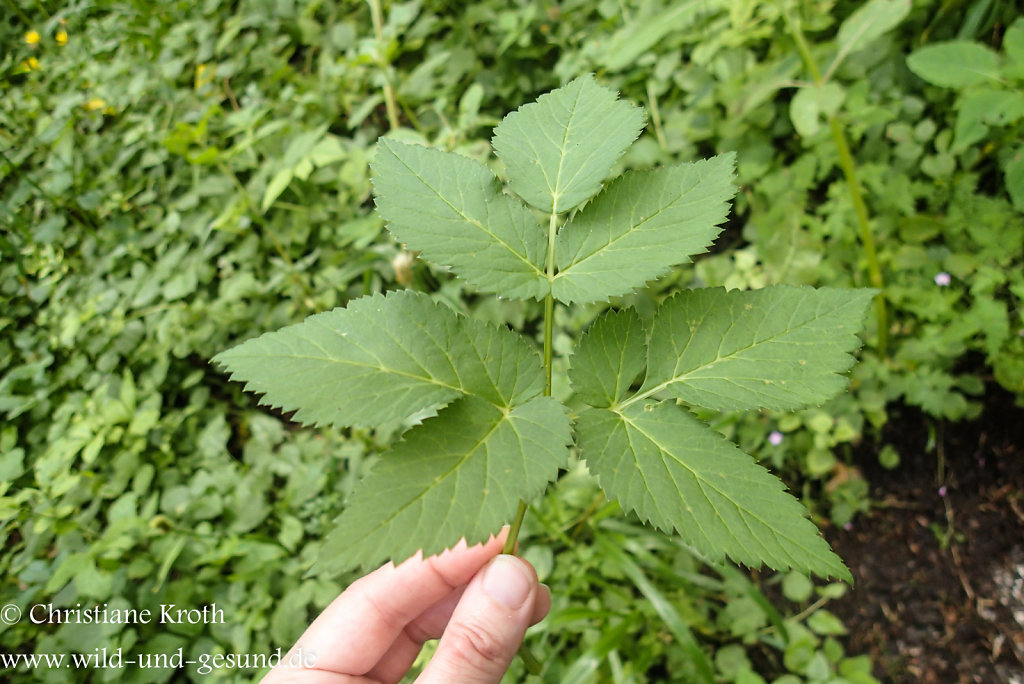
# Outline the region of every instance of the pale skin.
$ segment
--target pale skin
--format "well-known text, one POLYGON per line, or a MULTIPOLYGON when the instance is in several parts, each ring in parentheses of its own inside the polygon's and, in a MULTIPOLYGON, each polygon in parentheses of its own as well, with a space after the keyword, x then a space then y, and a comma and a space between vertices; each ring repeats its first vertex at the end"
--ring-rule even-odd
POLYGON ((415 682, 419 684, 498 684, 522 642, 527 627, 544 619, 550 608, 550 591, 539 582, 532 566, 518 557, 500 554, 508 529, 484 544, 468 547, 463 540, 451 550, 424 560, 420 554, 396 566, 390 563, 354 582, 321 613, 275 669, 268 673, 261 684, 396 684, 406 674, 427 640, 440 638, 436 653, 415 682))

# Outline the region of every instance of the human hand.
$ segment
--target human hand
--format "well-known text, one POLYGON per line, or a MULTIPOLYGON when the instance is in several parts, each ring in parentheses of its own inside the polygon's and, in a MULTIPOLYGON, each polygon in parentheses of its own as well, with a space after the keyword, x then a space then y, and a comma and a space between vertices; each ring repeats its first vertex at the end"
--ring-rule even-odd
POLYGON ((527 627, 540 621, 550 610, 550 591, 538 582, 533 566, 518 557, 500 554, 508 530, 484 544, 468 547, 463 540, 453 549, 425 560, 419 554, 396 567, 390 563, 354 582, 320 614, 278 666, 267 674, 260 684, 387 684, 398 682, 410 668, 425 641, 441 637, 435 655, 417 679, 418 684, 498 684, 523 640, 527 627), (306 658, 307 667, 289 666, 306 658))

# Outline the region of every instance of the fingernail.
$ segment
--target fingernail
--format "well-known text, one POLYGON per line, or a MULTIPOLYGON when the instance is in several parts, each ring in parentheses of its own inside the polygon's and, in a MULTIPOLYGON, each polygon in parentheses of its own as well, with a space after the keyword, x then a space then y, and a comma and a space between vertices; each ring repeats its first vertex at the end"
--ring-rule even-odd
POLYGON ((494 599, 511 610, 517 610, 522 606, 530 592, 532 583, 520 561, 509 555, 498 555, 487 568, 483 581, 483 586, 486 592, 494 599))

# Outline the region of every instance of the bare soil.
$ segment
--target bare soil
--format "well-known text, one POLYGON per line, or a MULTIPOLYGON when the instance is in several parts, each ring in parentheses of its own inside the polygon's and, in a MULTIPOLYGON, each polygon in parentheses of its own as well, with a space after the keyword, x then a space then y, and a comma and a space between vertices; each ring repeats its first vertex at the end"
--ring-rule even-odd
POLYGON ((848 653, 873 655, 877 676, 882 682, 934 684, 1024 684, 1024 412, 1005 391, 992 387, 980 420, 949 424, 929 419, 914 409, 902 408, 892 413, 880 442, 894 444, 901 453, 901 466, 890 471, 878 466, 875 447, 864 445, 857 462, 870 483, 875 507, 869 515, 858 517, 848 529, 831 529, 828 535, 834 548, 850 567, 856 580, 855 589, 830 607, 849 626, 848 653))

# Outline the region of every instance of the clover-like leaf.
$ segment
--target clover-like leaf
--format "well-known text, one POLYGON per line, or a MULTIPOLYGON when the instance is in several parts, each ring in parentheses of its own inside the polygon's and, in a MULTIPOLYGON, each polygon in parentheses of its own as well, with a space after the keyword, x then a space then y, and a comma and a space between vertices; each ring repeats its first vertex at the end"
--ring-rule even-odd
POLYGON ((563 405, 548 397, 538 397, 507 412, 475 397, 460 398, 408 432, 403 440, 387 453, 355 491, 321 551, 317 569, 328 574, 357 566, 368 568, 389 559, 398 563, 422 549, 424 556, 441 552, 465 537, 470 545, 485 540, 513 517, 521 498, 527 501, 539 495, 565 465, 571 438, 569 418, 563 405))
POLYGON ((644 123, 643 111, 627 101, 618 100, 615 92, 598 85, 590 74, 578 78, 507 115, 495 129, 492 144, 499 158, 505 164, 512 189, 529 204, 548 213, 561 213, 572 209, 596 193, 615 162, 638 135, 644 123))
POLYGON ((690 415, 684 408, 668 402, 658 404, 647 402, 616 411, 605 409, 585 409, 576 420, 576 433, 582 456, 607 495, 618 500, 622 507, 667 533, 676 532, 697 551, 713 560, 731 559, 755 568, 763 563, 776 570, 789 569, 852 581, 851 574, 818 533, 802 505, 784 490, 784 484, 720 434, 690 415))

